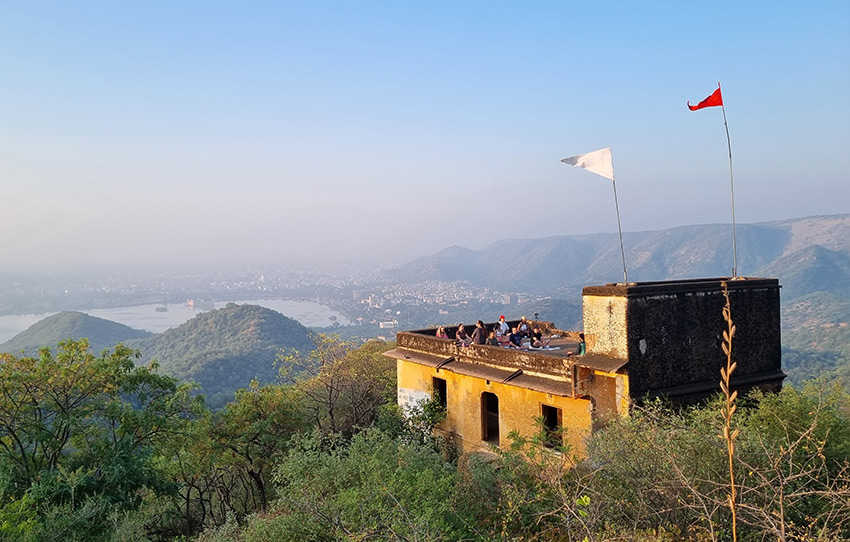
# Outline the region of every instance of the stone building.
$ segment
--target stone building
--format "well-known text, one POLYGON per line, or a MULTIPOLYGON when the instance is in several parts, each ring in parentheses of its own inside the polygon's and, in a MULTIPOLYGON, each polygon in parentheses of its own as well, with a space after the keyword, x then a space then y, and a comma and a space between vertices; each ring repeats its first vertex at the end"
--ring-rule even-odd
MULTIPOLYGON (((544 429, 564 428, 563 442, 581 454, 587 434, 617 416, 627 415, 631 404, 660 395, 679 403, 693 402, 719 390, 720 368, 727 363, 721 345, 724 328, 722 278, 589 286, 583 289, 583 322, 587 355, 576 356, 579 332, 560 330, 551 322, 538 322, 543 332, 551 338, 550 349, 512 349, 485 345, 459 346, 454 340, 436 338, 434 329, 398 332, 396 348, 385 354, 397 360, 398 402, 404 409, 433 397, 445 407, 446 417, 435 430, 456 440, 466 451, 506 445, 511 430, 527 436, 538 432, 541 419, 544 429)), ((732 377, 732 387, 743 391, 755 387, 768 391, 778 391, 785 376, 781 367, 778 279, 743 278, 727 281, 732 317, 737 329, 733 342, 733 359, 738 365, 732 377)), ((446 327, 449 337, 454 337, 455 327, 446 327)))

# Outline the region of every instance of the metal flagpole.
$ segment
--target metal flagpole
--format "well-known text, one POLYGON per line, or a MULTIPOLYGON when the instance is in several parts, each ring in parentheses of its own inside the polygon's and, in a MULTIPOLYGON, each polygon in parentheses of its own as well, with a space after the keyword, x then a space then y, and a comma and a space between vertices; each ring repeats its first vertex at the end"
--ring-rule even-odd
POLYGON ((612 174, 612 183, 614 192, 616 213, 617 213, 618 226, 619 236, 621 248, 621 253, 623 266, 624 276, 624 285, 628 285, 626 266, 624 253, 624 249, 622 231, 620 220, 619 210, 617 196, 616 188, 616 184, 612 174))
MULTIPOLYGON (((734 195, 734 187, 732 163, 731 143, 725 109, 725 105, 721 102, 721 107, 723 112, 724 122, 724 126, 726 131, 729 156, 730 184, 731 192, 732 221, 733 233, 733 265, 732 274, 733 278, 737 278, 738 276, 737 254, 736 237, 735 202, 734 195)), ((720 87, 720 82, 718 82, 718 90, 720 87)))
POLYGON ((622 230, 619 212, 619 208, 613 168, 613 160, 610 146, 606 148, 591 152, 562 159, 561 162, 566 164, 583 168, 591 172, 611 180, 614 192, 616 211, 617 215, 619 238, 620 242, 624 276, 624 283, 628 285, 622 230))

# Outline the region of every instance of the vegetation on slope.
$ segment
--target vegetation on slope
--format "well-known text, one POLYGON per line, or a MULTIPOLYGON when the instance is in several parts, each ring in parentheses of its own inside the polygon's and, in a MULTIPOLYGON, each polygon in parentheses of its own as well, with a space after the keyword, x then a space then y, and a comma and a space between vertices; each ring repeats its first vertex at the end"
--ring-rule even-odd
POLYGON ((846 321, 838 324, 825 324, 809 328, 805 328, 784 334, 784 341, 787 346, 783 348, 782 356, 784 369, 792 383, 798 385, 802 382, 816 378, 840 383, 850 390, 850 326, 846 321))
POLYGON ((74 311, 68 311, 56 314, 41 320, 24 331, 0 345, 0 351, 11 353, 18 353, 25 351, 32 354, 44 347, 55 348, 62 340, 86 338, 92 349, 98 352, 106 348, 112 348, 114 345, 134 339, 142 339, 154 335, 148 331, 138 330, 122 324, 74 311))
POLYGON ((178 487, 161 464, 160 450, 180 434, 203 409, 202 404, 190 398, 188 386, 179 386, 174 378, 159 375, 150 368, 134 366, 132 351, 121 346, 95 357, 84 340, 63 342, 55 355, 44 349, 39 357, 18 357, 0 353, 0 540, 110 540, 113 533, 112 518, 138 509, 146 499, 166 498, 177 494, 178 487))
MULTIPOLYGON (((511 436, 513 446, 488 458, 479 454, 458 456, 450 442, 432 439, 429 428, 439 419, 439 410, 426 406, 404 419, 394 404, 394 361, 381 355, 390 344, 373 342, 359 348, 331 337, 319 337, 320 350, 281 356, 288 375, 300 375, 290 384, 250 385, 220 412, 208 412, 170 377, 157 376, 155 368, 135 368, 125 347, 96 358, 83 343, 66 343, 59 354, 26 359, 4 354, 0 360, 0 539, 32 542, 44 540, 165 542, 181 536, 203 542, 390 540, 582 540, 731 541, 728 464, 721 438, 720 399, 679 412, 659 403, 647 404, 590 437, 586 458, 546 447, 547 435, 511 436)), ((787 387, 778 395, 742 397, 732 422, 737 433, 734 459, 739 540, 816 540, 836 542, 850 538, 850 400, 845 389, 809 386, 801 389, 787 387)))
MULTIPOLYGON (((199 538, 204 542, 328 540, 588 540, 731 541, 731 519, 727 503, 728 477, 725 448, 720 440, 719 400, 702 407, 678 413, 659 404, 648 405, 593 436, 587 458, 571 458, 569 449, 554 453, 543 445, 546 437, 524 438, 513 434, 513 447, 493 457, 452 455, 451 449, 404 425, 379 424, 346 440, 313 434, 296 438, 278 462, 274 478, 279 498, 262 514, 251 517, 240 527, 230 523, 208 531, 199 538)), ((739 540, 845 540, 850 533, 849 475, 850 433, 845 401, 836 390, 825 395, 813 390, 802 392, 788 388, 778 396, 758 397, 738 412, 735 427, 740 431, 735 459, 739 540)))
POLYGON ((155 359, 164 371, 185 381, 198 383, 201 391, 207 394, 209 403, 218 406, 231 399, 236 390, 247 387, 253 379, 263 384, 272 382, 277 378, 276 357, 281 349, 311 350, 313 345, 310 331, 298 322, 275 311, 255 305, 237 305, 232 303, 223 308, 202 313, 181 325, 141 341, 131 341, 129 345, 140 350, 142 364, 155 359))

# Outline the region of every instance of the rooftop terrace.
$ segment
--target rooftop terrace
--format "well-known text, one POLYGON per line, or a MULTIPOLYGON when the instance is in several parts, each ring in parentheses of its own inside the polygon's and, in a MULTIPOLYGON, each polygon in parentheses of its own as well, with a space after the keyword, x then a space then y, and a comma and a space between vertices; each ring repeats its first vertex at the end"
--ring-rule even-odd
MULTIPOLYGON (((592 354, 577 356, 579 340, 577 331, 560 330, 550 322, 534 321, 550 341, 550 348, 533 349, 529 347, 517 348, 483 345, 461 346, 456 340, 436 338, 436 328, 399 332, 397 336, 397 348, 386 354, 391 357, 497 382, 509 382, 513 385, 566 397, 583 396, 586 392, 584 384, 594 370, 613 372, 625 365, 625 361, 605 355, 592 354)), ((447 326, 446 331, 451 338, 455 335, 458 326, 447 326)), ((492 322, 484 325, 489 331, 498 323, 492 322)), ((507 321, 511 327, 517 326, 518 321, 507 321)))

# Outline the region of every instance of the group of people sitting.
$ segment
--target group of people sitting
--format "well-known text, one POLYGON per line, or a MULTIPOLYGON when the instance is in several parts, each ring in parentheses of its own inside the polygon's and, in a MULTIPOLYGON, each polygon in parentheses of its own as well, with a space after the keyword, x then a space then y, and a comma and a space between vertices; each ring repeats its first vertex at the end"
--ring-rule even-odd
MULTIPOLYGON (((523 316, 517 326, 511 328, 505 320, 505 316, 501 315, 498 323, 488 330, 482 320, 478 320, 471 335, 467 333, 463 324, 459 324, 455 335, 455 339, 459 345, 465 347, 472 344, 498 346, 513 348, 531 348, 536 349, 549 348, 549 339, 544 337, 539 325, 534 325, 523 316), (528 339, 528 344, 523 343, 524 339, 528 339)), ((444 326, 440 326, 436 333, 437 338, 449 339, 444 326)))

